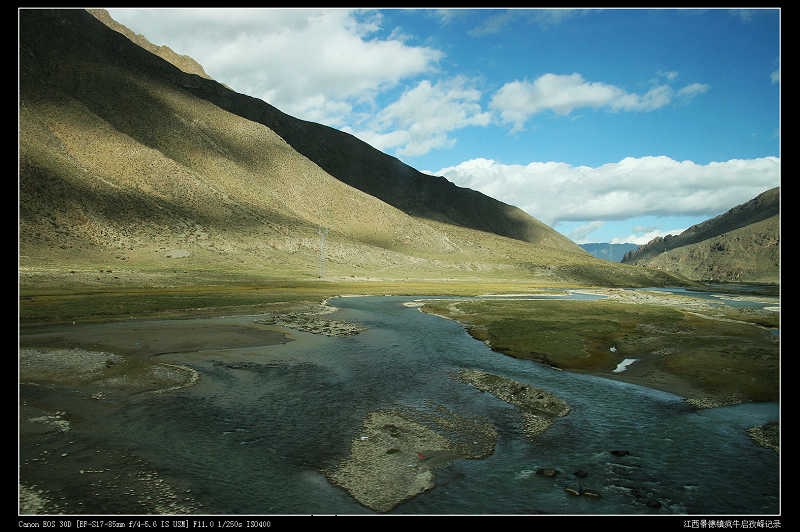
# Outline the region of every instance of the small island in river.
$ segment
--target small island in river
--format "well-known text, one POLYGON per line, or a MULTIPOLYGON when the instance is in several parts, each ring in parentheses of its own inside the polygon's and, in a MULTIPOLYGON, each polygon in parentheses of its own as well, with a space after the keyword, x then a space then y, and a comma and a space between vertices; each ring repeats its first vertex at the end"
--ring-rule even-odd
MULTIPOLYGON (((387 512, 404 501, 435 487, 435 469, 458 459, 481 459, 493 453, 498 434, 496 428, 486 420, 465 417, 440 406, 434 414, 417 410, 373 412, 365 420, 362 431, 352 442, 349 455, 326 475, 332 483, 343 488, 362 504, 378 512, 387 512)), ((525 435, 533 439, 552 425, 554 418, 567 415, 571 409, 565 402, 551 393, 511 379, 477 370, 467 369, 455 376, 456 381, 471 385, 517 407, 521 411, 525 435)))

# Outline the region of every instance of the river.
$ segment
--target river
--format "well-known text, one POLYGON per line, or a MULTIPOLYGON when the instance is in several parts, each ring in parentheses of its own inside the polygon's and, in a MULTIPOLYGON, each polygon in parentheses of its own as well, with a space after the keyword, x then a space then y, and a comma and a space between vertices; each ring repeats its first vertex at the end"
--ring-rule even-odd
MULTIPOLYGON (((494 453, 483 459, 459 459, 436 471, 436 487, 393 508, 392 514, 708 514, 779 514, 780 466, 777 452, 755 445, 745 429, 779 419, 777 403, 757 403, 697 411, 676 395, 612 380, 566 372, 498 354, 468 335, 461 325, 402 305, 409 297, 341 297, 328 302, 341 310, 329 317, 363 324, 368 330, 351 337, 329 337, 294 331, 289 343, 228 348, 220 347, 159 355, 158 361, 190 366, 201 374, 197 384, 162 396, 145 396, 113 411, 91 428, 106 446, 132 449, 168 479, 178 479, 206 514, 356 514, 373 513, 321 474, 347 455, 351 442, 359 436, 365 418, 375 410, 405 408, 420 411, 446 411, 488 419, 499 431, 494 453), (572 408, 533 442, 524 436, 518 409, 451 377, 455 371, 476 368, 553 392, 572 408), (580 484, 601 494, 600 498, 574 497, 564 490, 578 485, 577 470, 587 472, 580 484), (561 474, 551 478, 534 474, 538 468, 556 468, 561 474), (615 456, 610 450, 628 450, 626 456, 615 456)), ((256 317, 217 318, 215 324, 250 324, 256 317)))

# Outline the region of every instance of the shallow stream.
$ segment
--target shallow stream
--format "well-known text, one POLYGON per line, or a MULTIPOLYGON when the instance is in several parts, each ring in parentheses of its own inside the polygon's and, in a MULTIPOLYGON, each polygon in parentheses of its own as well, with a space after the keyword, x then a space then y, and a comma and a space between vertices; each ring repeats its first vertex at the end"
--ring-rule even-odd
MULTIPOLYGON (((161 359, 191 366, 202 374, 198 384, 163 398, 137 401, 105 422, 109 437, 131 446, 167 476, 178 476, 191 488, 192 496, 213 514, 346 514, 371 513, 345 491, 330 484, 321 472, 345 456, 368 414, 374 410, 405 407, 423 411, 446 409, 461 415, 488 418, 500 434, 493 455, 481 460, 458 460, 436 472, 436 487, 394 508, 393 513, 426 514, 627 514, 650 513, 707 514, 774 514, 779 512, 779 458, 775 451, 758 446, 749 437, 745 429, 779 419, 777 403, 743 405, 698 411, 674 395, 612 380, 560 371, 495 353, 484 344, 471 338, 460 325, 402 305, 412 298, 394 297, 335 298, 329 303, 341 309, 331 318, 358 322, 369 329, 354 337, 326 337, 293 331, 296 340, 285 344, 162 355, 161 359), (461 368, 477 368, 551 391, 570 404, 573 410, 532 443, 523 435, 519 412, 512 406, 450 377, 461 368), (574 497, 564 489, 578 486, 577 470, 589 473, 580 484, 601 494, 600 498, 574 497), (553 478, 536 475, 537 468, 555 468, 561 473, 553 478), (626 456, 615 456, 610 450, 628 450, 626 456)), ((254 317, 221 318, 229 324, 254 317)))

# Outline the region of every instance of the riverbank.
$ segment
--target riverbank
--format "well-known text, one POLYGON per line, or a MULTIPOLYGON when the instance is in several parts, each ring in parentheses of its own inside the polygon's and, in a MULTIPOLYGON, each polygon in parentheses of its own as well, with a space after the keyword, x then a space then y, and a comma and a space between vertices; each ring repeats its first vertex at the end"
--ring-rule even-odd
POLYGON ((252 363, 245 359, 228 360, 220 353, 245 348, 276 345, 297 341, 292 331, 328 336, 352 336, 365 330, 356 323, 327 319, 337 309, 324 301, 315 304, 302 300, 295 302, 277 302, 265 314, 171 319, 116 320, 65 325, 28 326, 21 331, 19 356, 20 514, 81 513, 182 514, 198 512, 201 507, 181 485, 181 477, 166 478, 141 456, 109 446, 91 430, 89 420, 103 419, 116 412, 124 411, 149 398, 168 401, 174 392, 197 385, 202 379, 200 373, 183 361, 203 360, 205 351, 228 369, 247 368, 252 363), (54 498, 47 493, 70 493, 69 498, 54 498))
POLYGON ((117 513, 144 514, 192 514, 199 509, 188 488, 182 487, 179 479, 167 478, 143 458, 104 439, 91 428, 95 419, 101 423, 111 415, 147 397, 169 402, 172 392, 195 385, 200 377, 196 370, 183 365, 142 361, 133 356, 75 348, 22 348, 19 353, 20 375, 19 432, 19 514, 113 514, 117 513))
POLYGON ((597 289, 581 291, 606 297, 598 301, 514 299, 427 301, 421 311, 457 321, 475 338, 484 342, 496 351, 517 358, 530 360, 560 369, 591 374, 632 383, 680 395, 696 408, 710 408, 752 401, 777 401, 779 394, 778 368, 780 337, 771 332, 779 323, 777 313, 767 310, 733 308, 713 303, 706 299, 674 294, 618 289, 597 289))
MULTIPOLYGON (((362 380, 369 359, 386 348, 396 363, 374 360, 374 374, 393 373, 416 356, 413 349, 396 351, 377 326, 364 339, 324 334, 331 321, 332 306, 304 303, 268 313, 277 320, 270 325, 262 323, 266 314, 172 320, 136 320, 26 328, 20 352, 20 510, 35 513, 100 513, 117 514, 202 513, 208 510, 180 467, 155 466, 152 456, 180 456, 181 448, 151 450, 150 458, 133 442, 126 426, 109 424, 108 419, 128 421, 149 412, 141 427, 148 431, 166 415, 169 435, 179 416, 190 415, 203 404, 202 426, 218 410, 217 399, 236 412, 242 411, 223 390, 254 399, 273 392, 270 401, 252 404, 257 418, 298 415, 292 423, 315 418, 306 414, 306 402, 347 382, 352 389, 319 407, 329 414, 390 386, 388 406, 397 406, 392 377, 379 386, 362 380), (293 312, 304 313, 302 321, 312 323, 307 330, 278 324, 293 312), (350 350, 364 342, 373 346, 368 355, 360 351, 346 364, 350 350), (191 398, 191 404, 176 417, 172 407, 191 398), (327 373, 320 370, 329 361, 327 373)), ((380 512, 429 489, 440 468, 464 458, 479 458, 493 451, 492 422, 463 418, 459 401, 447 403, 455 412, 380 410, 403 417, 373 426, 368 415, 361 431, 341 433, 338 427, 314 427, 310 433, 336 444, 338 435, 352 441, 352 454, 340 449, 334 456, 350 462, 331 483, 350 492, 381 482, 365 464, 377 452, 390 471, 399 464, 395 459, 418 459, 404 462, 409 474, 390 487, 388 498, 370 488, 365 491, 363 506, 380 512), (386 439, 374 438, 373 443, 403 443, 402 436, 395 442, 391 425, 408 428, 410 434, 422 434, 425 438, 386 447, 363 447, 378 428, 386 439), (457 447, 439 448, 430 429, 457 447)), ((461 380, 518 407, 520 434, 537 438, 554 417, 526 407, 519 398, 539 399, 533 388, 501 382, 491 389, 480 384, 486 378, 461 380)), ((229 453, 259 440, 267 452, 284 452, 288 444, 274 436, 278 418, 270 420, 261 434, 243 433, 229 453)), ((244 424, 228 425, 227 420, 215 433, 215 438, 231 442, 244 424)), ((412 365, 397 373, 410 382, 421 378, 426 371, 412 365)), ((187 420, 181 441, 191 441, 193 455, 198 435, 187 420)), ((460 302, 448 301, 463 319, 471 314, 460 302)), ((634 373, 641 360, 626 367, 622 374, 634 373)), ((293 445, 308 446, 306 433, 293 445)), ((614 344, 624 358, 625 343, 614 344)), ((598 327, 590 322, 582 324, 590 331, 598 327)), ((631 305, 630 309, 647 309, 648 305, 631 305)), ((349 300, 339 300, 343 307, 352 306, 349 300)), ((400 336, 411 335, 400 326, 400 336)), ((588 302, 560 301, 564 305, 588 302)), ((551 304, 525 301, 516 304, 551 304)), ((424 336, 426 346, 435 339, 424 336)))

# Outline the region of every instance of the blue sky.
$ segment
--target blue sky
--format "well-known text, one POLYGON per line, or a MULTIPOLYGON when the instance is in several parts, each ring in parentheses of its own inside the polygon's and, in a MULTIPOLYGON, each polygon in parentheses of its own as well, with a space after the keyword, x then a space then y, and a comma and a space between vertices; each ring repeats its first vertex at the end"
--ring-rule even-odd
POLYGON ((154 42, 195 58, 213 78, 241 92, 261 99, 294 116, 332 126, 352 134, 424 172, 444 176, 460 186, 472 188, 519 207, 577 242, 647 242, 653 237, 684 230, 780 184, 780 10, 774 9, 512 9, 392 10, 302 9, 108 9, 115 19, 154 42))

